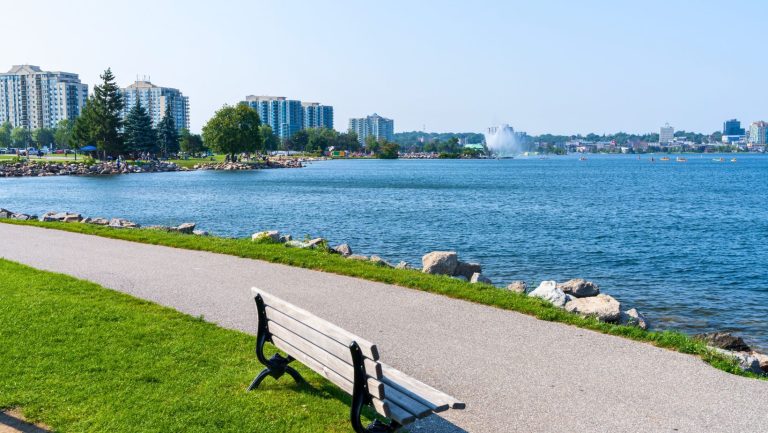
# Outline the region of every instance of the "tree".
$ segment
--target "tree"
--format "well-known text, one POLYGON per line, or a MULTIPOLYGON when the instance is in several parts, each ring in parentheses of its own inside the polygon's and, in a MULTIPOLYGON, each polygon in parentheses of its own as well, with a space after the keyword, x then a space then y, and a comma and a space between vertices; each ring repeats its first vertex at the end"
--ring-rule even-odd
POLYGON ((87 98, 87 100, 80 114, 73 123, 71 146, 77 148, 96 144, 95 125, 96 121, 95 103, 93 97, 87 98))
POLYGON ((38 148, 46 147, 50 147, 54 142, 54 130, 47 128, 37 128, 32 133, 32 139, 35 144, 38 148))
POLYGON ((57 126, 54 133, 54 141, 58 147, 63 148, 70 148, 75 146, 74 137, 74 131, 75 121, 67 119, 65 119, 58 122, 57 126))
POLYGON ((180 135, 180 150, 188 154, 195 154, 201 152, 204 148, 202 137, 199 135, 190 133, 186 128, 182 128, 180 135))
POLYGON ((365 142, 365 147, 368 152, 373 153, 378 153, 378 152, 380 148, 380 144, 376 137, 372 135, 370 135, 366 137, 365 142))
POLYGON ((170 104, 166 104, 164 115, 163 119, 159 123, 157 129, 157 134, 158 144, 161 152, 166 158, 168 154, 177 153, 179 150, 179 134, 170 110, 170 104))
POLYGON ((0 127, 0 147, 8 148, 12 146, 11 133, 12 129, 13 129, 10 123, 6 121, 0 127))
POLYGON ((380 146, 380 150, 378 154, 378 158, 383 159, 397 159, 398 157, 399 145, 395 143, 391 142, 385 142, 380 146))
POLYGON ((286 150, 305 151, 307 147, 309 140, 309 133, 305 130, 299 130, 286 140, 284 144, 286 150))
POLYGON ((15 127, 11 132, 11 140, 14 146, 22 148, 27 148, 31 141, 31 135, 30 131, 26 128, 22 127, 15 127))
POLYGON ((124 123, 123 136, 123 141, 125 148, 128 152, 137 153, 147 152, 150 153, 156 153, 158 149, 158 142, 156 132, 152 126, 151 119, 138 100, 136 104, 127 115, 124 123))
POLYGON ((273 151, 278 149, 280 145, 279 139, 274 133, 270 125, 266 124, 262 124, 259 129, 262 140, 262 148, 266 151, 273 151))
POLYGON ((203 128, 203 138, 205 143, 217 152, 228 154, 234 159, 236 154, 244 152, 254 152, 261 147, 261 137, 259 129, 261 123, 257 112, 248 106, 240 104, 236 106, 225 106, 218 110, 203 128))
POLYGON ((123 100, 110 67, 100 77, 103 83, 94 87, 94 93, 92 102, 93 110, 87 121, 87 126, 90 130, 90 134, 99 150, 106 154, 114 156, 121 154, 124 150, 120 132, 122 125, 121 113, 124 106, 123 100))

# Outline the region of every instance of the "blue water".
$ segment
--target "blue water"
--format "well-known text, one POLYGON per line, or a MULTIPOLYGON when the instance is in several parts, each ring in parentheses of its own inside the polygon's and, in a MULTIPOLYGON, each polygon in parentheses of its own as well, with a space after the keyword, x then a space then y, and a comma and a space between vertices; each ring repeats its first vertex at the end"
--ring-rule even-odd
POLYGON ((531 282, 579 277, 596 281, 603 291, 616 296, 626 308, 635 307, 647 314, 657 328, 672 328, 690 332, 725 330, 743 334, 749 342, 768 350, 768 244, 768 157, 737 155, 738 163, 715 163, 710 156, 690 156, 688 163, 639 161, 636 156, 594 156, 583 162, 573 157, 494 160, 332 161, 315 163, 303 169, 269 170, 249 172, 196 172, 141 174, 107 177, 60 177, 0 179, 0 207, 39 214, 51 210, 72 210, 91 216, 120 216, 145 224, 176 224, 187 221, 197 221, 200 227, 218 235, 245 236, 263 229, 276 229, 301 237, 308 234, 351 244, 356 254, 378 254, 389 260, 419 264, 421 255, 432 250, 457 250, 463 259, 482 262, 486 274, 500 285, 519 279, 531 282))

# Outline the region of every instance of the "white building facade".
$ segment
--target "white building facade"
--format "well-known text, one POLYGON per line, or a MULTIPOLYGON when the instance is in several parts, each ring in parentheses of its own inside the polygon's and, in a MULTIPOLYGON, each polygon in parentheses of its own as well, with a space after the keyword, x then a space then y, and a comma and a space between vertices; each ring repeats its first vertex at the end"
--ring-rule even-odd
POLYGON ((659 139, 659 143, 663 145, 667 145, 674 140, 675 129, 667 123, 662 127, 660 128, 659 139))
POLYGON ((80 113, 86 102, 88 95, 88 86, 80 82, 78 75, 73 73, 43 71, 40 67, 31 65, 15 65, 6 73, 0 74, 0 123, 8 122, 14 127, 22 127, 30 129, 47 128, 54 128, 62 120, 74 120, 80 113))
POLYGON ((394 121, 374 113, 375 114, 362 118, 353 118, 349 120, 349 126, 348 130, 356 133, 361 144, 365 144, 365 141, 368 136, 373 136, 377 140, 384 139, 388 141, 392 141, 394 137, 394 121))
POLYGON ((170 105, 170 111, 176 126, 180 131, 183 128, 189 129, 189 102, 188 97, 184 96, 182 92, 177 89, 157 86, 148 81, 137 81, 133 84, 120 90, 124 101, 123 118, 125 118, 138 102, 147 112, 152 121, 153 126, 156 127, 162 120, 165 114, 166 107, 170 105))

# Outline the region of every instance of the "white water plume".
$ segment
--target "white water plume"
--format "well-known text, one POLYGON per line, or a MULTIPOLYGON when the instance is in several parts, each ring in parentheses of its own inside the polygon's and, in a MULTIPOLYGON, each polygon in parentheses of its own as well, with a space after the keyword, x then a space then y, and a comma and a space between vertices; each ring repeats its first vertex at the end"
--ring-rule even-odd
POLYGON ((494 155, 499 157, 512 156, 516 155, 522 152, 522 143, 518 139, 518 135, 513 128, 506 124, 503 124, 498 126, 489 128, 485 135, 486 144, 489 151, 494 155))

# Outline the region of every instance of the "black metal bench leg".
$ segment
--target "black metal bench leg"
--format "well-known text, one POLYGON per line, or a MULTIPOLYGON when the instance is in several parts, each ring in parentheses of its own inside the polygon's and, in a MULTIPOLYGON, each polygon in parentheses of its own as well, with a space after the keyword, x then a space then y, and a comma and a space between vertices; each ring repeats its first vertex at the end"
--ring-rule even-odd
POLYGON ((255 378, 247 389, 247 391, 251 391, 257 388, 260 384, 266 377, 270 375, 271 371, 268 367, 260 372, 256 378, 255 378))
POLYGON ((305 379, 300 375, 300 373, 291 367, 290 366, 286 366, 285 368, 285 372, 289 374, 295 381, 298 385, 303 385, 307 383, 305 379))

